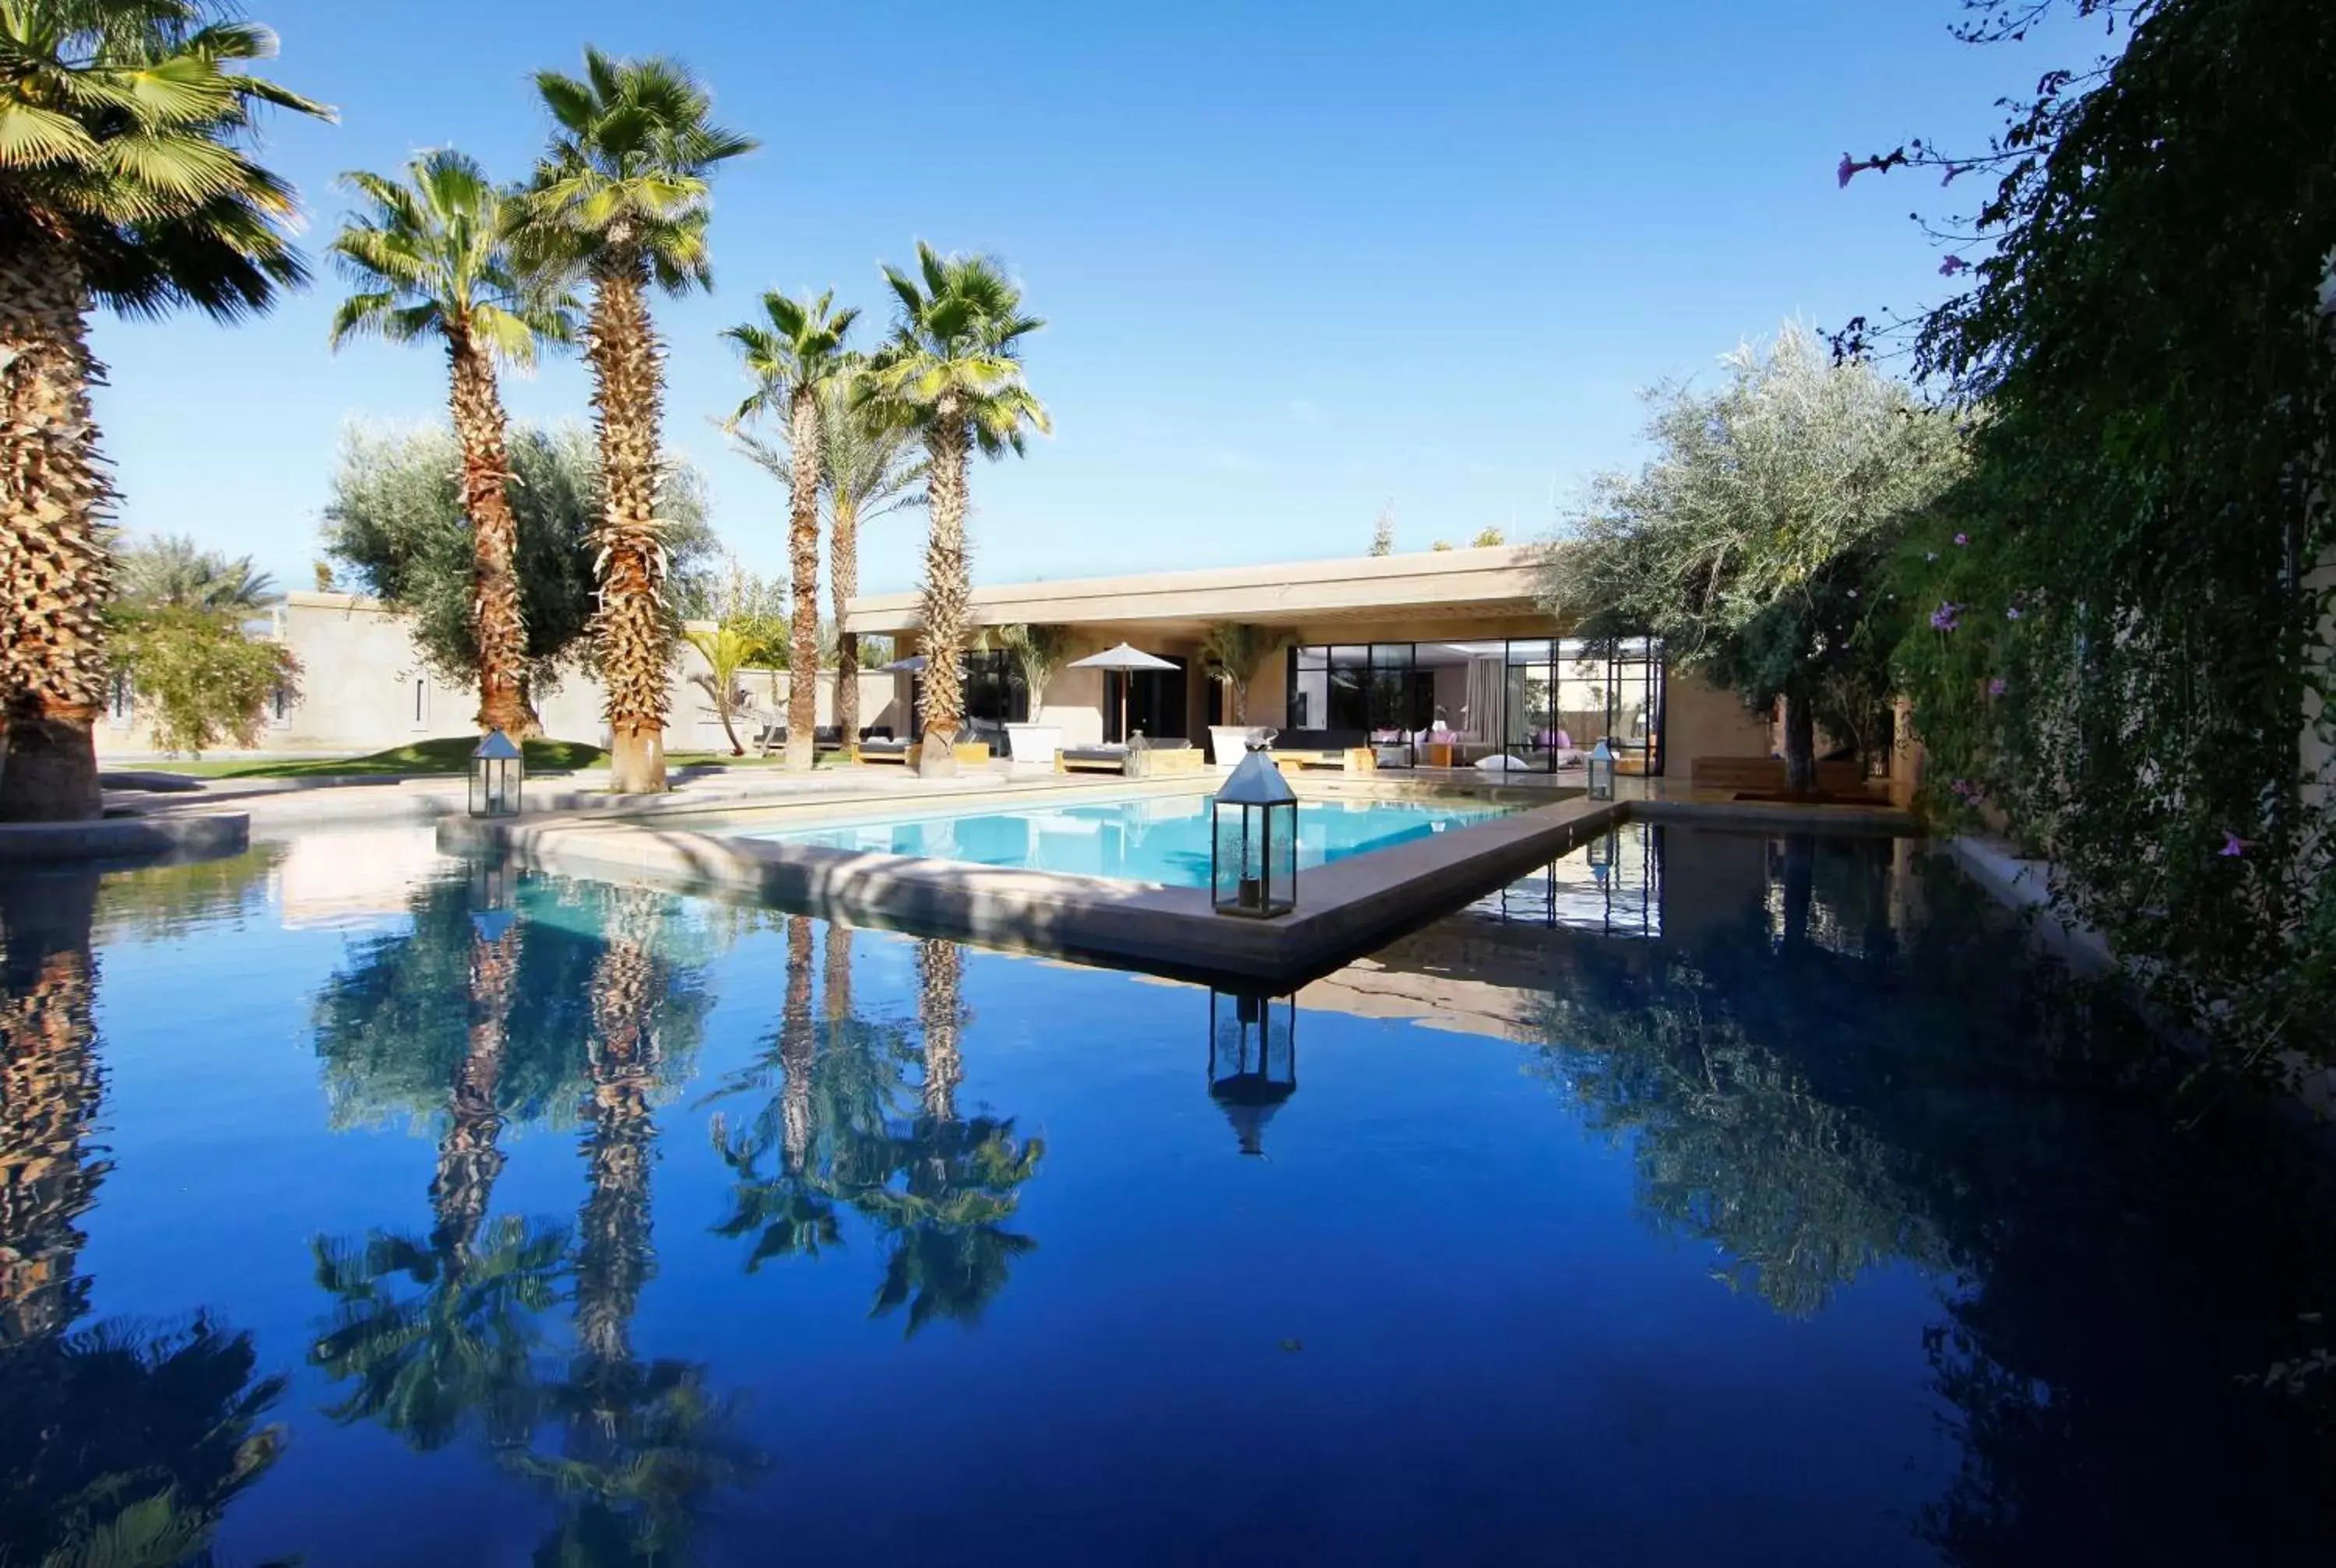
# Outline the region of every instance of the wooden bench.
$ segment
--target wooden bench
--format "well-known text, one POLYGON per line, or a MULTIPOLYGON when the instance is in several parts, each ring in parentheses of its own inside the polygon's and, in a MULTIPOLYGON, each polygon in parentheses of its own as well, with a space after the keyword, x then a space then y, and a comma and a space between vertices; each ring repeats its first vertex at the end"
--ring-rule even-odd
POLYGON ((1273 750, 1270 753, 1277 765, 1286 775, 1310 769, 1361 774, 1376 773, 1377 765, 1374 750, 1368 745, 1323 751, 1288 751, 1273 750))

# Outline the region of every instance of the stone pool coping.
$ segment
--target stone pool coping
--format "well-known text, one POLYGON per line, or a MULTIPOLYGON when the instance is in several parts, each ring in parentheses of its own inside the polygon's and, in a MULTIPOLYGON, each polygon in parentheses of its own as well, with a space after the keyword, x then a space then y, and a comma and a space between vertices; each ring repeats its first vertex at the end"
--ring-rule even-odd
POLYGON ((79 860, 103 860, 164 855, 207 856, 238 852, 248 846, 250 818, 248 813, 212 811, 168 815, 130 814, 70 822, 0 823, 0 862, 34 862, 79 860))
MULTIPOLYGON (((1206 891, 725 836, 700 831, 705 823, 735 816, 841 818, 833 801, 784 807, 768 803, 612 816, 446 822, 438 828, 439 847, 453 854, 506 853, 530 870, 641 880, 686 891, 734 894, 859 925, 890 928, 1060 957, 1096 959, 1183 978, 1287 985, 1329 969, 1426 919, 1463 906, 1488 888, 1566 853, 1624 819, 1630 803, 1531 794, 1540 804, 1301 872, 1297 912, 1268 922, 1216 915, 1206 891)), ((1046 805, 1198 794, 1190 780, 1159 788, 1048 792, 1046 805)), ((1384 789, 1307 792, 1305 798, 1431 798, 1481 801, 1503 793, 1384 789)), ((954 811, 1031 803, 1027 793, 968 794, 940 803, 954 811)))

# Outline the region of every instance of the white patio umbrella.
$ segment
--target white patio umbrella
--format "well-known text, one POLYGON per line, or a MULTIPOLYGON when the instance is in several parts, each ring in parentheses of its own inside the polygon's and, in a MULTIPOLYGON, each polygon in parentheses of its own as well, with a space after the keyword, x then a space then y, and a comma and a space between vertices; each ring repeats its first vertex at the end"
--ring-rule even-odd
MULTIPOLYGON (((1179 667, 1172 661, 1135 649, 1129 644, 1123 642, 1108 649, 1071 662, 1068 667, 1098 669, 1126 674, 1137 671, 1173 670, 1179 667)), ((1127 709, 1128 706, 1128 682, 1123 680, 1121 690, 1121 711, 1123 745, 1128 740, 1127 709)))

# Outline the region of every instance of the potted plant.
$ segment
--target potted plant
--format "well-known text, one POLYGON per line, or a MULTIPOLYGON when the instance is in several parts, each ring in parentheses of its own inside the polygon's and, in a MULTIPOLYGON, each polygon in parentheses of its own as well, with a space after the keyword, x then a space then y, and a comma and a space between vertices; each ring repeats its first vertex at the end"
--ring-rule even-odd
POLYGON ((1212 762, 1220 768, 1229 769, 1240 761, 1253 733, 1248 722, 1247 701, 1250 683, 1260 665, 1289 647, 1293 639, 1288 632, 1245 623, 1220 622, 1209 627, 1201 647, 1201 657, 1207 675, 1226 684, 1231 724, 1210 726, 1212 762))
POLYGON ((1029 720, 1005 725, 1009 757, 1016 762, 1042 762, 1050 765, 1062 744, 1061 726, 1041 722, 1044 693, 1068 657, 1071 642, 1070 629, 1061 625, 1008 625, 996 629, 995 639, 1017 662, 1027 693, 1029 720))

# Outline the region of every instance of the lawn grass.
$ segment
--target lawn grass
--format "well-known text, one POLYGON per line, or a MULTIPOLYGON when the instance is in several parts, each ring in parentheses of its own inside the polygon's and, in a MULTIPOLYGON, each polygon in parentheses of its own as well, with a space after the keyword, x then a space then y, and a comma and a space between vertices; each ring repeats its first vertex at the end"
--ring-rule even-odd
MULTIPOLYGON (((169 760, 137 765, 138 771, 167 772, 198 778, 290 778, 336 776, 413 776, 466 774, 478 737, 466 735, 426 740, 360 755, 252 762, 237 759, 169 760)), ((568 741, 531 740, 521 743, 525 766, 529 773, 571 771, 604 764, 607 753, 595 745, 568 741)))
MULTIPOLYGON (((170 760, 124 765, 122 770, 166 773, 198 778, 238 779, 351 776, 457 776, 466 774, 478 737, 469 735, 430 739, 362 755, 255 762, 230 758, 170 760)), ((537 739, 521 743, 527 774, 569 772, 605 765, 608 754, 589 743, 537 739)), ((725 752, 671 752, 666 760, 672 768, 697 765, 756 766, 782 765, 782 755, 733 757, 725 752)), ((822 757, 822 766, 833 759, 822 757)))

